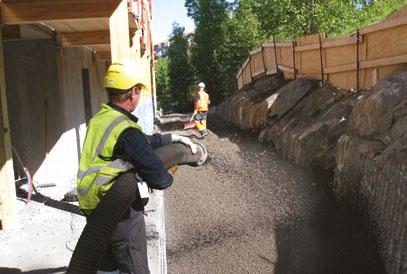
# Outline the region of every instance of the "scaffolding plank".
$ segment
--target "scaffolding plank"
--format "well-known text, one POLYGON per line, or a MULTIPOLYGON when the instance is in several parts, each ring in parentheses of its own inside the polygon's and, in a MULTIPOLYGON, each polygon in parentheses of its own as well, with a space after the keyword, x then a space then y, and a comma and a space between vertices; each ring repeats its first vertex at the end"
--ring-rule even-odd
POLYGON ((77 46, 96 45, 110 44, 110 32, 108 31, 89 31, 87 32, 79 32, 65 33, 61 33, 62 46, 65 47, 77 46))
POLYGON ((22 24, 39 23, 57 21, 65 21, 90 18, 108 18, 112 13, 121 1, 119 0, 62 0, 54 1, 40 0, 36 1, 28 0, 21 0, 23 1, 0 3, 1 11, 1 19, 3 24, 22 24))

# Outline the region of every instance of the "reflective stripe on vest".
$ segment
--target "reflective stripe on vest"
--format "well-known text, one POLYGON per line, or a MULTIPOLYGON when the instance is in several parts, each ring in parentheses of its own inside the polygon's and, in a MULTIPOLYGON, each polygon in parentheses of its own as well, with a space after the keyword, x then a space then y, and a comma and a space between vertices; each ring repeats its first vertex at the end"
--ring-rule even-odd
POLYGON ((118 139, 123 131, 129 128, 134 128, 141 131, 140 126, 125 115, 107 105, 102 104, 102 109, 90 120, 81 156, 80 165, 77 175, 77 179, 78 199, 81 210, 91 210, 95 208, 100 201, 101 197, 108 191, 118 176, 122 173, 134 168, 132 164, 121 159, 110 159, 113 155, 114 149, 118 139))
MULTIPOLYGON (((124 161, 120 159, 117 159, 110 164, 106 167, 113 168, 122 170, 122 172, 125 172, 132 169, 135 166, 129 162, 124 161)), ((86 176, 91 175, 100 171, 100 169, 107 166, 97 165, 99 166, 93 166, 89 168, 86 172, 84 172, 80 170, 78 173, 82 173, 81 179, 86 176)), ((103 176, 97 175, 93 182, 95 184, 99 185, 103 185, 108 183, 112 181, 112 178, 103 176)), ((92 185, 90 185, 85 188, 81 189, 78 189, 78 193, 81 195, 85 196, 88 192, 91 186, 92 185)))
MULTIPOLYGON (((105 146, 106 142, 112 131, 118 124, 127 119, 125 116, 119 116, 108 126, 97 148, 92 161, 94 161, 102 151, 104 146, 105 146)), ((79 181, 83 179, 83 177, 92 173, 93 173, 92 170, 97 168, 95 172, 99 171, 100 167, 96 166, 92 167, 92 166, 85 172, 81 171, 79 168, 77 178, 79 181)))

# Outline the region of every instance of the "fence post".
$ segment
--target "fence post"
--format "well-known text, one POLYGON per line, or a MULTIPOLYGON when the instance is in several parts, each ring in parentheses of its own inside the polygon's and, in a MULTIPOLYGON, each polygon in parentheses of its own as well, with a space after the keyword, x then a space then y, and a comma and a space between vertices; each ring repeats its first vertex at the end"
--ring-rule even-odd
POLYGON ((265 61, 264 52, 264 48, 262 43, 261 49, 262 59, 264 71, 265 76, 267 75, 267 71, 265 61))
POLYGON ((359 91, 359 79, 360 77, 359 72, 360 68, 359 53, 360 45, 359 47, 360 41, 360 34, 359 29, 357 29, 356 36, 357 45, 356 48, 357 52, 356 53, 356 79, 357 81, 356 90, 359 91))
POLYGON ((251 65, 251 58, 252 56, 249 52, 249 58, 248 65, 250 70, 251 82, 253 81, 253 75, 251 65))
POLYGON ((293 65, 294 75, 294 79, 296 79, 296 69, 295 54, 295 41, 292 42, 293 59, 293 65))
POLYGON ((321 73, 321 80, 324 81, 324 70, 323 61, 322 46, 322 41, 321 34, 319 34, 319 38, 320 50, 320 57, 321 73))
POLYGON ((278 67, 277 58, 276 45, 276 41, 274 35, 273 37, 273 45, 274 49, 275 63, 276 68, 275 66, 275 68, 278 73, 278 67))

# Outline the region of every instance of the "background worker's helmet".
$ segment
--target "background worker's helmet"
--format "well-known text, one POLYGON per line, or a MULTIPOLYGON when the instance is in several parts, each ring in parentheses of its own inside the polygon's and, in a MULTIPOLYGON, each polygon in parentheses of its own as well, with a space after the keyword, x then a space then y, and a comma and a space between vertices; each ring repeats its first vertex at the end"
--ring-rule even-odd
POLYGON ((145 88, 146 86, 140 76, 142 75, 142 71, 138 65, 133 62, 116 62, 111 64, 108 69, 104 78, 104 88, 112 88, 121 90, 126 91, 130 89, 136 85, 141 85, 142 88, 145 88))
POLYGON ((205 84, 202 82, 201 81, 198 85, 198 87, 205 88, 205 84))

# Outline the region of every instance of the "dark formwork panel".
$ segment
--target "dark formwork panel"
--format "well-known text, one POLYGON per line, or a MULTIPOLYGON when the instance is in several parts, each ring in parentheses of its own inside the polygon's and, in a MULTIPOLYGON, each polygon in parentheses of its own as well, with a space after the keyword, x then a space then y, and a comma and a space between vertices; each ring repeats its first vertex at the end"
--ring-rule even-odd
POLYGON ((4 43, 4 54, 8 105, 11 133, 12 144, 20 154, 23 161, 32 172, 36 172, 44 160, 46 153, 50 151, 57 141, 60 135, 61 127, 59 123, 60 111, 58 96, 59 92, 58 82, 58 71, 55 46, 51 40, 27 40, 25 41, 12 41, 4 43))

